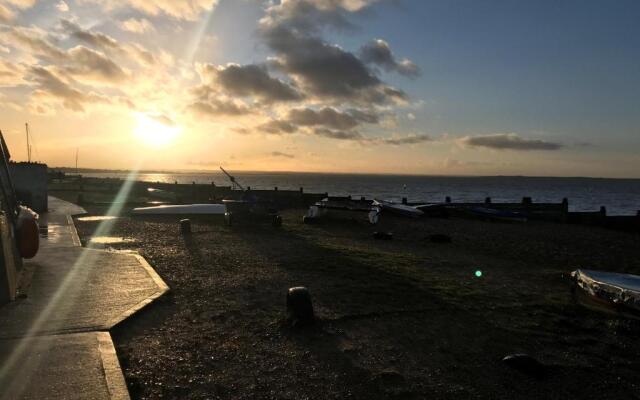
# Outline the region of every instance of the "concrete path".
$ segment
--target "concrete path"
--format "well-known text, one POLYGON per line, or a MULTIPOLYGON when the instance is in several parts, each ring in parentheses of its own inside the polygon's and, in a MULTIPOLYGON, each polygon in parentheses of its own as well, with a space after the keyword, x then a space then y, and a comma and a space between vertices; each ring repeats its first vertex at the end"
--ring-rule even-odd
POLYGON ((128 392, 109 333, 105 332, 89 332, 91 333, 70 334, 10 340, 0 340, 0 354, 6 355, 21 347, 28 347, 28 351, 24 351, 14 360, 2 359, 2 366, 10 363, 13 367, 4 372, 0 388, 0 398, 7 399, 129 399, 128 392))
POLYGON ((22 291, 27 296, 0 308, 0 399, 39 398, 95 398, 116 399, 129 398, 109 333, 105 332, 166 292, 168 287, 145 260, 137 254, 82 248, 70 215, 84 213, 83 209, 58 199, 49 197, 50 212, 41 216, 41 248, 37 256, 25 263, 22 291), (75 334, 70 332, 87 332, 75 334))

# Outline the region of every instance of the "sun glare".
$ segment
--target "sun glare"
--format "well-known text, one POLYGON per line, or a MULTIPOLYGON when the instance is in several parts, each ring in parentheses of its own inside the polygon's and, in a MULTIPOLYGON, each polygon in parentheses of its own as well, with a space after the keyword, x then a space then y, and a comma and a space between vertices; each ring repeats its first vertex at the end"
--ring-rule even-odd
POLYGON ((152 147, 162 147, 168 145, 177 137, 180 132, 180 127, 166 124, 151 116, 144 114, 137 114, 137 124, 134 131, 135 136, 145 144, 152 147))

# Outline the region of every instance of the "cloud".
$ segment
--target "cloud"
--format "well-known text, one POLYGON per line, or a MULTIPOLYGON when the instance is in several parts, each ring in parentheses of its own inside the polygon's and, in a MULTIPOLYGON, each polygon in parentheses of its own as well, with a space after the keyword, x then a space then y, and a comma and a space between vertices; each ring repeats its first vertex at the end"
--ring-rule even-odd
POLYGON ((200 14, 214 10, 218 3, 218 0, 80 0, 81 3, 91 3, 100 5, 108 11, 123 9, 132 9, 146 14, 152 16, 164 15, 181 20, 193 21, 197 20, 200 14))
POLYGON ((210 117, 223 115, 230 116, 235 116, 247 114, 251 111, 247 107, 230 100, 214 99, 212 99, 197 101, 189 105, 188 109, 198 115, 210 117))
POLYGON ((295 156, 291 154, 278 151, 273 151, 271 154, 271 156, 276 157, 287 158, 291 159, 295 158, 295 156))
POLYGON ((0 59, 0 87, 13 87, 23 83, 22 77, 24 73, 23 66, 0 59))
POLYGON ((359 132, 355 131, 348 131, 334 130, 323 128, 317 128, 312 131, 315 135, 327 138, 335 139, 340 140, 360 140, 364 138, 359 132))
POLYGON ((56 99, 61 102, 64 107, 73 111, 82 112, 85 110, 85 104, 92 103, 99 103, 108 102, 107 99, 94 93, 86 93, 72 87, 70 82, 65 81, 51 70, 47 68, 38 66, 32 66, 29 71, 28 79, 36 83, 37 89, 34 93, 36 97, 56 99))
POLYGON ((507 134, 497 134, 473 136, 468 136, 460 139, 459 141, 464 145, 472 147, 482 147, 500 150, 513 150, 522 151, 545 150, 558 150, 565 146, 560 143, 544 141, 537 139, 530 139, 522 138, 514 133, 509 133, 507 134))
POLYGON ((226 94, 241 97, 254 96, 266 102, 277 101, 292 101, 302 99, 302 95, 291 86, 279 79, 270 76, 267 71, 266 67, 253 64, 246 65, 228 64, 225 66, 219 66, 207 65, 201 68, 202 73, 211 84, 216 84, 223 89, 226 94))
POLYGON ((258 126, 258 129, 267 133, 276 134, 291 134, 297 132, 297 127, 287 121, 281 120, 272 120, 258 126))
POLYGON ((293 124, 301 126, 316 126, 321 125, 331 129, 342 130, 349 130, 354 128, 362 122, 377 123, 378 119, 376 115, 357 110, 353 110, 350 112, 342 112, 330 107, 325 107, 317 111, 309 108, 295 109, 289 111, 287 120, 293 124))
POLYGON ((365 64, 352 53, 344 50, 338 46, 330 44, 319 38, 305 35, 298 32, 280 27, 264 31, 264 38, 267 44, 278 56, 272 61, 272 65, 285 73, 292 75, 306 91, 317 97, 331 98, 344 101, 348 100, 364 103, 390 103, 405 99, 406 95, 402 91, 386 86, 369 70, 365 64))
POLYGON ((121 67, 101 53, 83 46, 77 46, 68 50, 68 59, 72 63, 65 69, 70 73, 77 76, 83 76, 92 78, 98 80, 110 82, 121 82, 126 78, 126 74, 121 67))
POLYGON ((11 9, 7 7, 2 4, 0 4, 0 22, 4 23, 8 23, 12 21, 15 17, 15 13, 11 9))
POLYGON ((405 59, 397 61, 388 43, 381 39, 375 39, 361 47, 360 52, 360 58, 366 63, 378 65, 387 71, 395 71, 408 77, 414 78, 420 76, 420 71, 419 67, 409 60, 405 59))
POLYGON ((120 22, 119 26, 122 30, 134 33, 141 34, 149 32, 154 32, 155 30, 154 26, 152 25, 150 21, 144 18, 137 19, 133 18, 128 19, 120 22))
POLYGON ((107 53, 133 61, 141 65, 152 65, 157 62, 153 54, 137 43, 120 44, 117 40, 105 34, 84 29, 75 23, 68 20, 62 19, 61 25, 65 31, 69 32, 70 36, 78 40, 103 52, 107 53))
POLYGON ((14 6, 20 9, 27 9, 32 7, 36 2, 36 0, 3 0, 3 3, 14 6))
POLYGON ((399 145, 407 145, 418 144, 434 140, 428 135, 424 134, 420 134, 418 135, 411 135, 403 137, 396 137, 384 139, 381 141, 385 144, 394 145, 398 146, 399 145))
POLYGON ((101 50, 119 50, 120 46, 115 39, 105 34, 98 32, 93 32, 82 28, 76 23, 66 19, 63 19, 59 22, 64 30, 70 33, 70 36, 84 43, 101 50))
POLYGON ((69 7, 67 3, 63 0, 60 0, 55 6, 58 11, 63 12, 67 12, 69 11, 69 7))

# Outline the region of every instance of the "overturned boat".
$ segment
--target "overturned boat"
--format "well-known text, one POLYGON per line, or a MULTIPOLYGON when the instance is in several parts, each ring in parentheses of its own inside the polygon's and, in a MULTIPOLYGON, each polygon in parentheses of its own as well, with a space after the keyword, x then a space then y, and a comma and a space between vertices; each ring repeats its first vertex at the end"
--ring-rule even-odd
POLYGON ((359 219, 365 215, 368 221, 372 224, 377 224, 381 209, 373 205, 373 201, 364 199, 355 200, 350 197, 327 197, 309 207, 307 212, 303 219, 303 223, 312 223, 321 218, 328 217, 332 217, 344 219, 359 219))
POLYGON ((577 301, 581 304, 587 307, 598 310, 636 318, 640 318, 640 276, 636 275, 592 270, 583 269, 579 269, 571 273, 571 277, 575 283, 574 292, 577 301))
POLYGON ((387 211, 394 214, 406 217, 417 218, 423 216, 424 212, 416 207, 404 204, 400 204, 389 201, 381 200, 373 200, 373 207, 379 207, 380 211, 387 211))

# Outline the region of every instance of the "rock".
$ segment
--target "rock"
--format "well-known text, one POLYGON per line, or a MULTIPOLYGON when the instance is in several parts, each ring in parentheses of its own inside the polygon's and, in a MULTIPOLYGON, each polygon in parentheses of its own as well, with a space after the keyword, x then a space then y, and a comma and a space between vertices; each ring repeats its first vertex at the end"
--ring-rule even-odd
POLYGON ((444 234, 433 234, 428 236, 428 240, 433 243, 450 243, 452 242, 452 238, 448 235, 444 234))
POLYGON ((377 240, 392 240, 393 238, 393 233, 391 232, 379 232, 377 231, 373 233, 373 238, 377 240))
POLYGON ((528 375, 533 376, 537 378, 541 378, 545 375, 546 369, 544 365, 530 355, 522 353, 518 353, 505 356, 501 361, 510 367, 528 375))
POLYGON ((288 289, 286 301, 288 319, 296 326, 307 325, 312 325, 315 321, 315 317, 310 294, 306 287, 293 287, 288 289))

